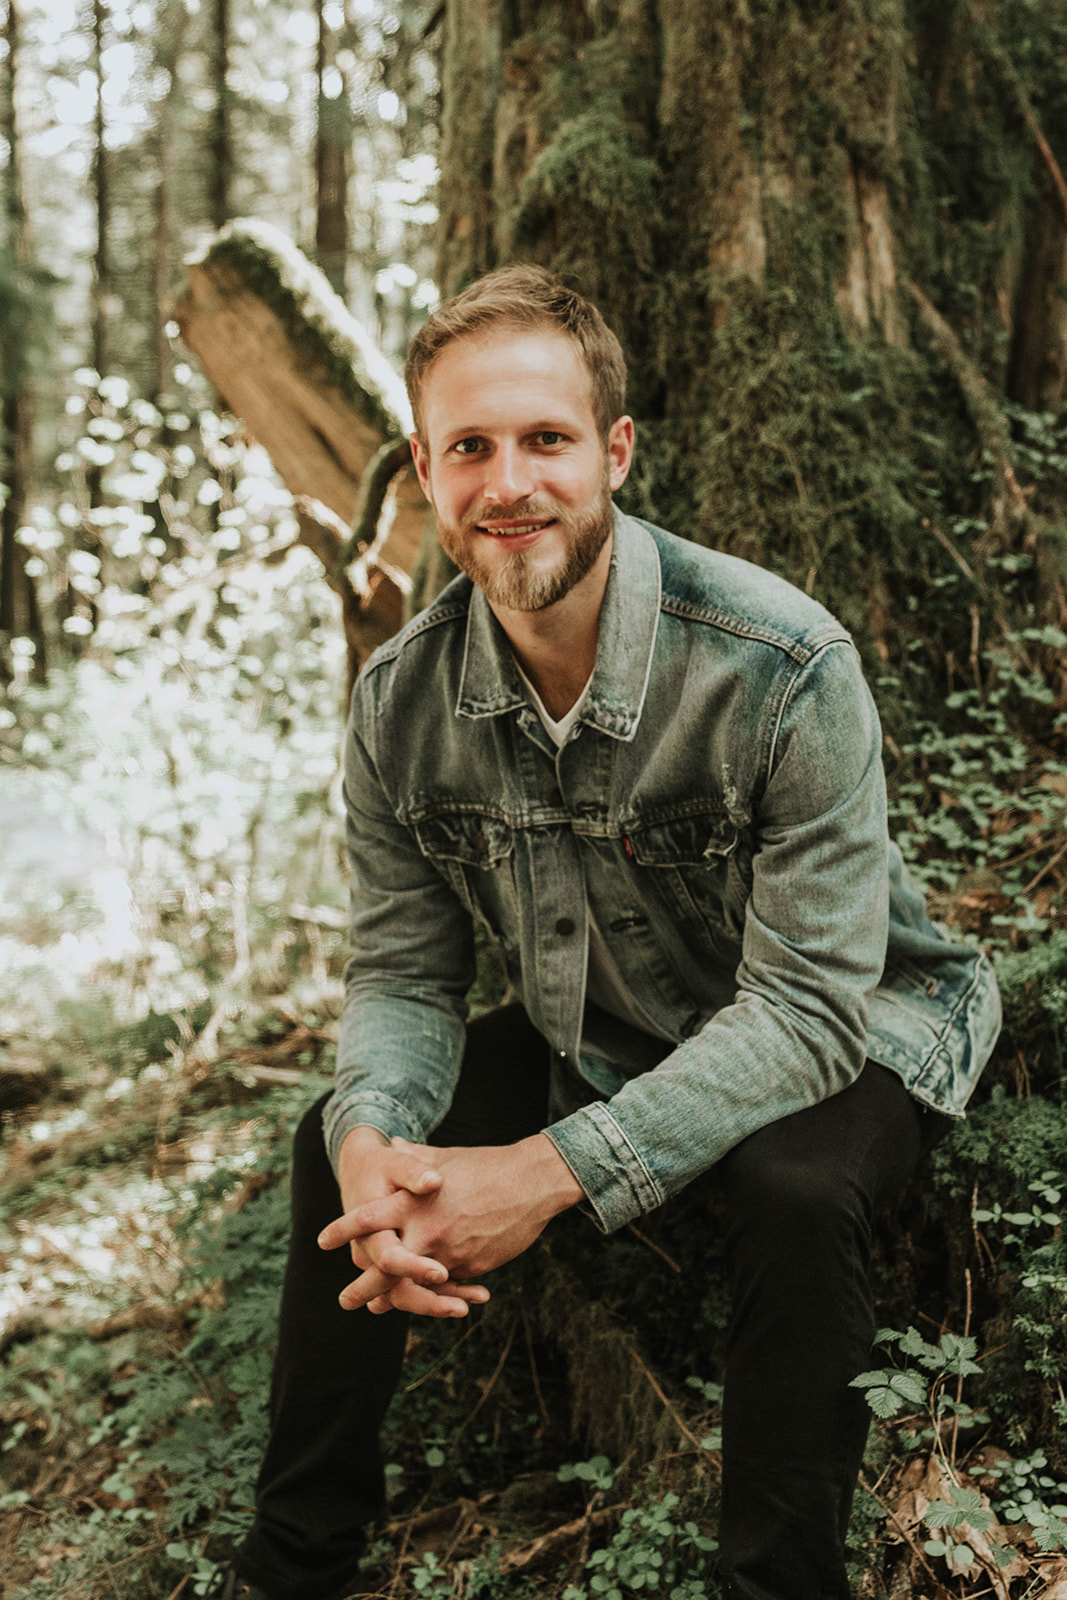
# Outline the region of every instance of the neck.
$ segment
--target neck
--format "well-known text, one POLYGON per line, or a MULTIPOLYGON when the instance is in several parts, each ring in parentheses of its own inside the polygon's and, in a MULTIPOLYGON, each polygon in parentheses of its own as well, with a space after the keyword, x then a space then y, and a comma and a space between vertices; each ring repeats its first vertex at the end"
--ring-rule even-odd
POLYGON ((609 537, 590 572, 555 604, 537 612, 513 611, 490 603, 524 672, 534 685, 551 717, 559 721, 578 700, 593 670, 596 659, 600 613, 610 565, 613 540, 609 537))

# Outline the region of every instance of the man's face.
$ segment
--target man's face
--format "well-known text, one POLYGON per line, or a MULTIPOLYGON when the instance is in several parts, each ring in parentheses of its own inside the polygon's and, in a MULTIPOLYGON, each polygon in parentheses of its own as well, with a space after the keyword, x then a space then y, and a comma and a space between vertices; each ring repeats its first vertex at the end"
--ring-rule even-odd
POLYGON ((436 513, 439 537, 445 550, 484 592, 495 610, 538 611, 557 602, 594 570, 613 527, 610 494, 626 479, 632 453, 633 425, 627 416, 613 423, 605 449, 593 413, 590 377, 575 342, 556 329, 501 327, 485 334, 458 339, 446 347, 425 376, 422 397, 423 437, 411 439, 419 480, 436 513))

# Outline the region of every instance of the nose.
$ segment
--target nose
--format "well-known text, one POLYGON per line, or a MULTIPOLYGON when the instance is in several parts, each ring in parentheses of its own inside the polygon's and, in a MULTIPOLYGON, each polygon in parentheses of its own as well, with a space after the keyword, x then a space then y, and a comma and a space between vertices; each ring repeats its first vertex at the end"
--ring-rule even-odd
POLYGON ((535 485, 531 462, 519 443, 513 441, 503 441, 496 446, 487 461, 483 488, 485 498, 494 504, 507 505, 529 498, 534 491, 535 485))

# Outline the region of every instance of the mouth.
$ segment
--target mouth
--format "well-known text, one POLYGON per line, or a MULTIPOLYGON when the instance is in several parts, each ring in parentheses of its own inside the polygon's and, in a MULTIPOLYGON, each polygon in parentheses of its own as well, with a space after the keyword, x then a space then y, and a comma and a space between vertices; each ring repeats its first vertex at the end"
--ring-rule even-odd
POLYGON ((536 520, 488 522, 476 524, 476 531, 491 537, 503 539, 513 539, 531 536, 540 532, 555 522, 554 518, 536 520))

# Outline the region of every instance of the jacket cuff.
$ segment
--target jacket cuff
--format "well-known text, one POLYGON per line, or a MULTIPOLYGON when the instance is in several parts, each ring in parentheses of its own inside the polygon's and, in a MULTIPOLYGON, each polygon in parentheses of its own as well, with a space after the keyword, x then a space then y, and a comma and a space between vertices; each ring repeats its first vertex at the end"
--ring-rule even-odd
POLYGON ((323 1130, 328 1158, 336 1176, 341 1145, 349 1132, 360 1126, 369 1126, 378 1130, 387 1138, 400 1137, 415 1143, 423 1142, 424 1130, 414 1122, 406 1108, 392 1097, 365 1088, 346 1095, 336 1090, 325 1105, 323 1112, 323 1130))
POLYGON ((659 1206, 666 1198, 644 1161, 631 1144, 621 1126, 606 1104, 597 1102, 584 1107, 543 1130, 565 1161, 586 1194, 588 1205, 582 1208, 590 1211, 598 1227, 605 1233, 610 1233, 659 1206))

